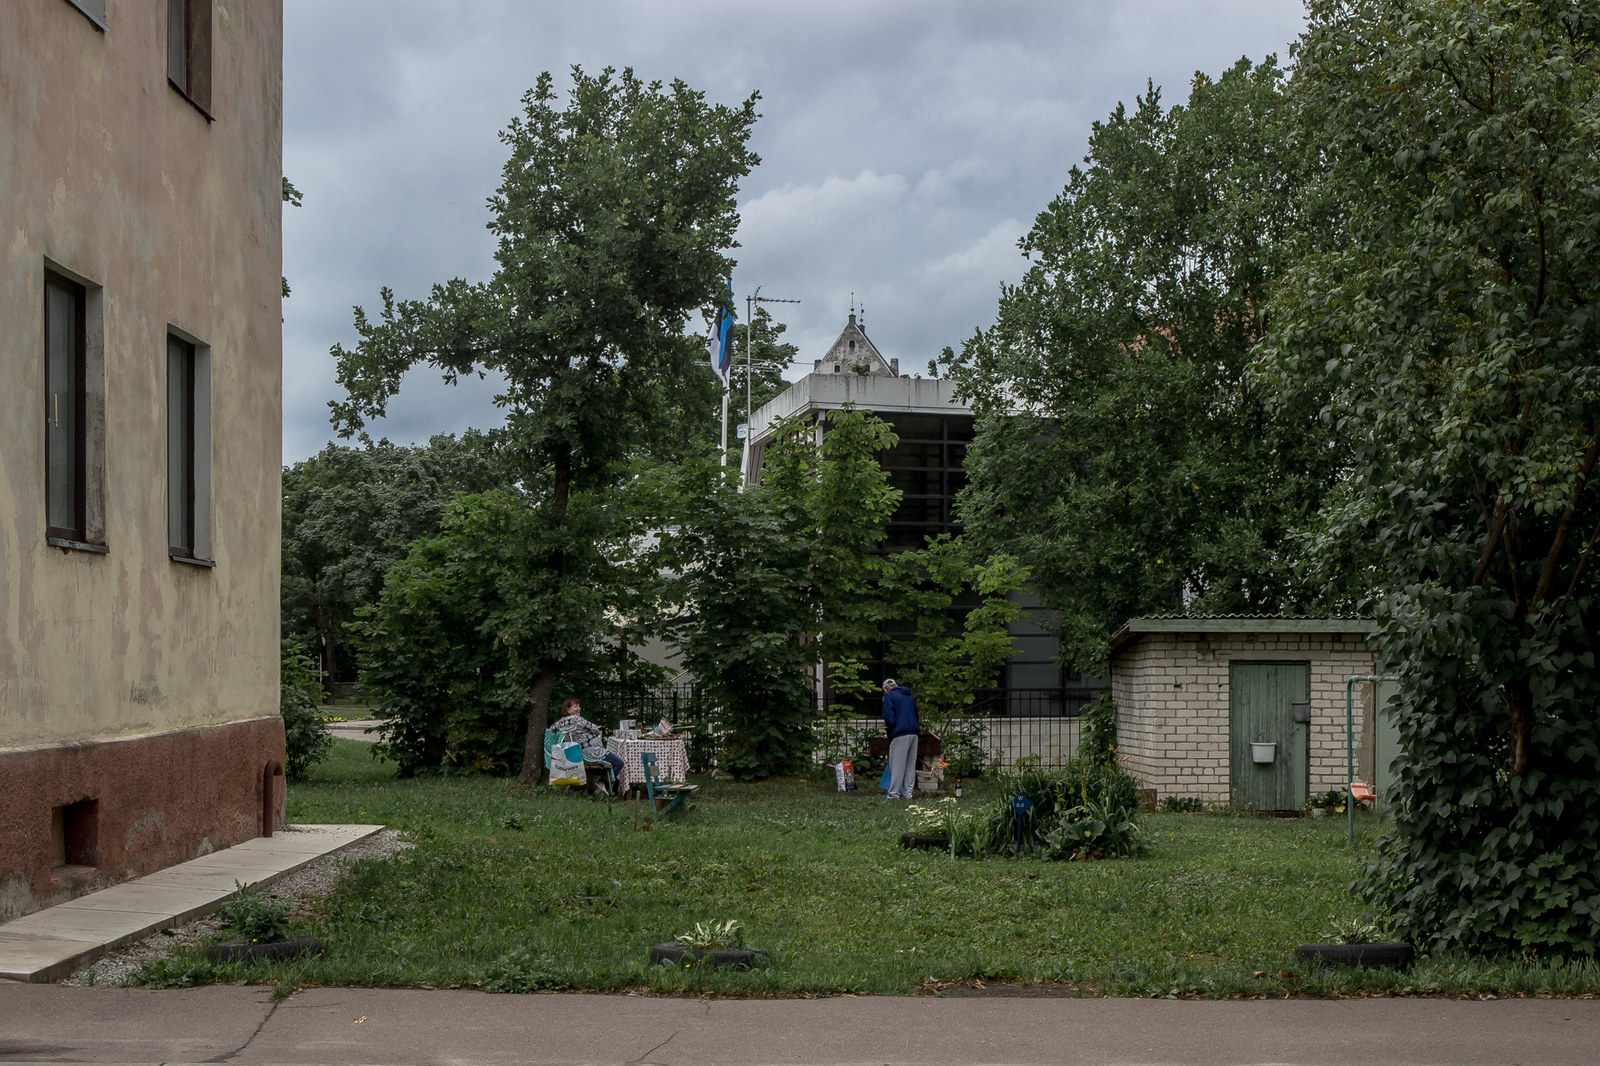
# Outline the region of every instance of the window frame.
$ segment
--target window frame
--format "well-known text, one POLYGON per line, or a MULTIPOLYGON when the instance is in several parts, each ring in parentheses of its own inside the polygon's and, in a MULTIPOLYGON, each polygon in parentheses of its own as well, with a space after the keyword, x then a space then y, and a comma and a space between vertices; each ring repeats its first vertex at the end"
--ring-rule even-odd
POLYGON ((43 289, 44 385, 44 468, 46 541, 61 541, 73 547, 87 542, 87 370, 87 291, 85 286, 56 272, 47 270, 43 289), (67 293, 73 301, 74 340, 71 358, 73 379, 70 384, 73 425, 72 441, 74 453, 71 467, 73 526, 59 526, 51 524, 52 466, 51 421, 59 418, 59 396, 52 373, 50 295, 52 287, 67 293))
POLYGON ((166 59, 168 83, 210 122, 214 120, 212 110, 212 0, 168 0, 167 7, 166 59), (175 62, 181 56, 181 69, 175 62))
POLYGON ((174 562, 208 568, 214 567, 211 516, 211 347, 183 329, 169 324, 166 334, 166 423, 165 442, 168 557, 174 562), (182 453, 173 455, 175 429, 182 453), (183 495, 174 507, 174 491, 183 495), (175 367, 180 379, 174 381, 175 367))

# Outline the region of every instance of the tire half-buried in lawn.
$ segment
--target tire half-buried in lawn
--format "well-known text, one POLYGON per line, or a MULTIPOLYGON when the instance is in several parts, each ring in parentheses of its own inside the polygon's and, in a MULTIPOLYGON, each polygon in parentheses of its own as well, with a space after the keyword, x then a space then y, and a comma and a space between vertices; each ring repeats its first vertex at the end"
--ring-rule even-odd
POLYGON ((209 946, 206 950, 207 961, 215 963, 298 957, 304 955, 321 955, 326 945, 317 937, 292 937, 284 940, 271 942, 223 941, 209 946))
POLYGON ((695 949, 676 943, 661 943, 650 948, 649 958, 652 965, 666 963, 681 965, 691 962, 738 969, 749 969, 759 957, 765 959, 767 952, 759 949, 695 949))
POLYGON ((1343 965, 1368 968, 1387 967, 1406 969, 1414 959, 1414 949, 1412 944, 1390 942, 1367 944, 1323 944, 1301 945, 1297 947, 1295 955, 1297 962, 1318 962, 1328 965, 1343 965))

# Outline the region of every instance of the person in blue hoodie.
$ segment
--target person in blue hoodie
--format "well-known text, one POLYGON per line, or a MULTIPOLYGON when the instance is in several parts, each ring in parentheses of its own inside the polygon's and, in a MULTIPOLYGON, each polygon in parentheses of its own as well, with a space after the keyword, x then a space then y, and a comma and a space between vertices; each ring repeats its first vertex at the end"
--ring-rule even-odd
POLYGON ((918 741, 920 727, 915 700, 909 688, 899 684, 892 678, 883 683, 882 714, 888 728, 890 740, 888 766, 890 776, 889 787, 886 798, 911 799, 915 782, 918 741))

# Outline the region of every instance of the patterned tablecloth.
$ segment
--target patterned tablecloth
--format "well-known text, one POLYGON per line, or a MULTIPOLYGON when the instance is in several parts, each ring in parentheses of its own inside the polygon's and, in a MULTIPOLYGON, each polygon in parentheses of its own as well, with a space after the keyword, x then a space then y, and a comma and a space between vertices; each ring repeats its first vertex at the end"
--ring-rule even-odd
POLYGON ((624 789, 636 785, 643 787, 644 775, 640 754, 649 751, 656 756, 659 775, 664 783, 684 783, 688 765, 685 739, 647 739, 629 740, 612 737, 606 741, 606 747, 623 759, 625 764, 619 784, 624 789))

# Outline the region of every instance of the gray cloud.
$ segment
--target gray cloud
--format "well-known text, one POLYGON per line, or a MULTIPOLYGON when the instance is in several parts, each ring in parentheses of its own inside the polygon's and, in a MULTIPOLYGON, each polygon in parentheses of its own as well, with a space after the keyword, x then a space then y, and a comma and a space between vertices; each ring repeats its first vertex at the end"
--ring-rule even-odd
MULTIPOLYGON (((285 271, 295 292, 285 304, 285 462, 309 456, 331 437, 324 405, 338 394, 329 346, 354 343, 350 306, 375 307, 380 285, 412 298, 452 276, 485 279, 494 269, 485 201, 497 185, 504 151, 497 137, 540 71, 632 66, 645 78, 682 79, 729 105, 760 89, 762 118, 753 141, 764 162, 743 184, 735 289, 804 300, 780 311, 807 367, 836 336, 854 291, 877 346, 912 371, 992 320, 999 285, 1022 274, 1016 243, 1085 152, 1090 125, 1155 82, 1169 102, 1183 99, 1196 69, 1215 74, 1241 56, 1286 55, 1304 20, 1300 0, 1066 0, 997 4, 930 2, 739 4, 728 2, 446 3, 411 0, 288 0, 285 16, 285 171, 307 197, 303 209, 285 208, 285 271)), ((492 381, 445 387, 432 372, 413 373, 374 432, 401 441, 498 422, 492 381)))

